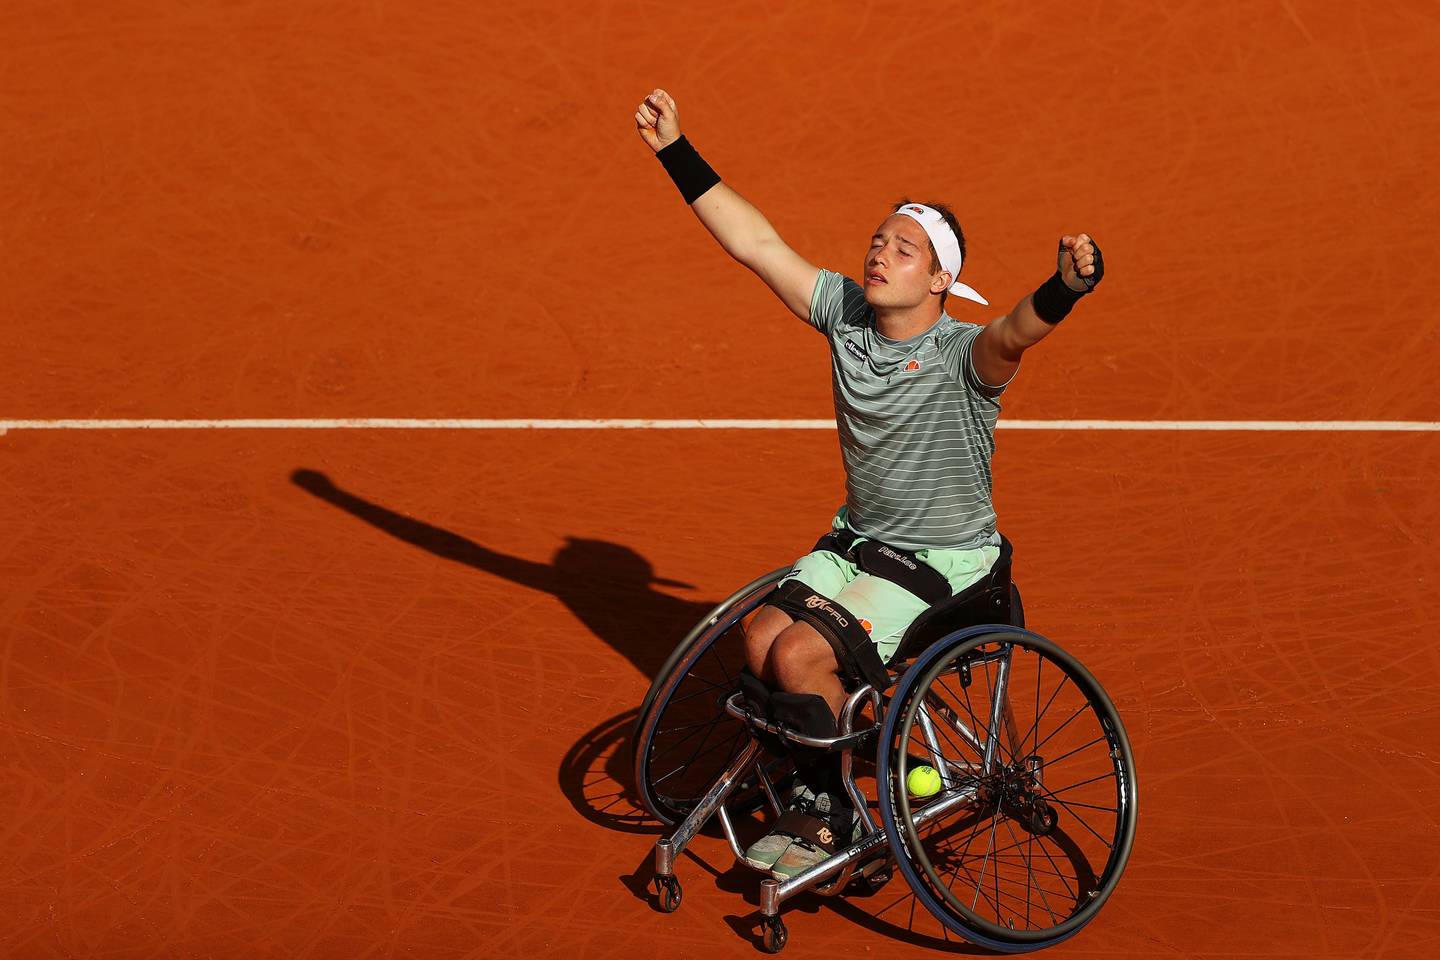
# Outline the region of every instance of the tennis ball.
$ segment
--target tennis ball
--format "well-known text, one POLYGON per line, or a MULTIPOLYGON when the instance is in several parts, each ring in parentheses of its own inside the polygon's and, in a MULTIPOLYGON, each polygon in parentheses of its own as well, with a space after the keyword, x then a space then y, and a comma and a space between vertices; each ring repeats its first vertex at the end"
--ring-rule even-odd
POLYGON ((919 765, 909 770, 906 780, 908 790, 910 795, 919 798, 930 797, 940 792, 942 784, 940 775, 933 767, 926 765, 919 765))

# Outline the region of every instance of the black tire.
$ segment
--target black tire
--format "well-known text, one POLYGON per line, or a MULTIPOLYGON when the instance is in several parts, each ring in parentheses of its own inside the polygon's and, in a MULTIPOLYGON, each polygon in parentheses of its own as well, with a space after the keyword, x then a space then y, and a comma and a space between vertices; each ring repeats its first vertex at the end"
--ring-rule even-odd
POLYGON ((990 624, 958 631, 929 647, 899 681, 885 719, 877 760, 881 818, 898 866, 919 899, 945 926, 973 943, 1004 952, 1022 952, 1051 946, 1071 937, 1093 919, 1117 885, 1132 848, 1138 815, 1133 756, 1123 726, 1110 699, 1082 665, 1051 641, 1023 629, 990 624), (940 755, 929 762, 941 770, 942 792, 931 798, 911 798, 905 785, 914 756, 929 757, 936 744, 940 755), (956 802, 930 822, 916 822, 924 810, 949 798, 956 802), (1005 696, 996 696, 1002 661, 1007 661, 1005 696), (928 716, 935 733, 933 742, 925 736, 923 716, 928 716), (998 738, 988 735, 998 704, 998 738))
MULTIPOLYGON (((723 710, 724 701, 738 686, 737 676, 745 661, 741 620, 761 605, 791 568, 785 566, 751 582, 720 604, 685 637, 662 666, 643 701, 633 737, 635 785, 644 807, 665 825, 676 825, 712 784, 750 738, 744 726, 723 710)), ((746 802, 743 790, 729 802, 733 806, 746 802)))
POLYGON ((683 890, 677 878, 673 876, 656 877, 657 895, 656 905, 659 911, 667 914, 675 912, 681 904, 683 896, 683 890))
POLYGON ((788 930, 779 916, 765 918, 762 922, 762 941, 761 945, 764 952, 772 954, 778 953, 784 948, 788 941, 788 930))

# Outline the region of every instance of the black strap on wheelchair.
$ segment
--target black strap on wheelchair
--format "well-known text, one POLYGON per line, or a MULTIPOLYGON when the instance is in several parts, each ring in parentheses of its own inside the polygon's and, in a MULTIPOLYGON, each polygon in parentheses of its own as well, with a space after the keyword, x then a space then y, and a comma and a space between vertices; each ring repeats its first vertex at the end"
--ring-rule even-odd
POLYGON ((769 603, 796 618, 812 625, 831 646, 842 668, 849 676, 861 678, 882 691, 888 686, 889 676, 873 642, 856 617, 840 604, 812 589, 799 580, 791 579, 781 585, 769 603))
POLYGON ((850 560, 866 573, 895 583, 930 606, 934 605, 950 598, 953 594, 948 580, 936 570, 918 559, 913 553, 870 539, 862 539, 847 528, 830 532, 820 538, 813 549, 829 551, 850 560))
POLYGON ((835 738, 838 734, 835 717, 824 698, 816 694, 773 691, 770 695, 770 715, 772 719, 807 736, 818 739, 835 738))

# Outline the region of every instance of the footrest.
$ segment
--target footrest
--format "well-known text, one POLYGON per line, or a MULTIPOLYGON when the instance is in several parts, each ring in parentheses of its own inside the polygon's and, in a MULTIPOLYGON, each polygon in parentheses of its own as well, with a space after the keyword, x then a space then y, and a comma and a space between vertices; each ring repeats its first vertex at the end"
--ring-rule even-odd
POLYGON ((873 725, 862 730, 831 738, 810 737, 782 724, 756 714, 746 699, 743 692, 737 692, 730 695, 725 704, 726 711, 732 716, 744 722, 755 730, 769 733, 795 745, 831 751, 851 750, 871 742, 878 734, 879 728, 873 725))

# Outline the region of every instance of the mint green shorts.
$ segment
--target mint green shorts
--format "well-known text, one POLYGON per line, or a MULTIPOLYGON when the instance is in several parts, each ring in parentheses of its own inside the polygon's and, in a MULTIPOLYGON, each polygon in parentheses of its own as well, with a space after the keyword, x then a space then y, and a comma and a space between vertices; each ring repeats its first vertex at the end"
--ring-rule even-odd
MULTIPOLYGON (((882 660, 888 663, 909 626, 929 605, 894 582, 867 574, 844 557, 828 551, 815 551, 800 558, 784 581, 798 580, 814 591, 836 601, 856 617, 875 643, 882 660)), ((1000 553, 998 544, 963 550, 914 550, 914 557, 938 571, 948 580, 953 594, 957 593, 981 579, 990 570, 1000 553)), ((832 529, 845 529, 849 509, 842 506, 832 522, 832 529)))

